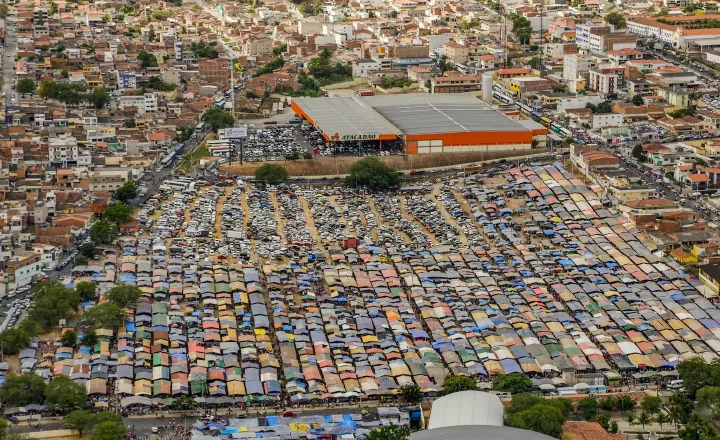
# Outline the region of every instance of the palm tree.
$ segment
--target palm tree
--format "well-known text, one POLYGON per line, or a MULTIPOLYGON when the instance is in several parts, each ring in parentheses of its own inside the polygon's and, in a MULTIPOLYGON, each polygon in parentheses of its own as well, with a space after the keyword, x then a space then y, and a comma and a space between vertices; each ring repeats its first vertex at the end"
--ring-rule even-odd
POLYGON ((660 426, 660 427, 662 431, 663 425, 663 424, 668 422, 669 421, 669 417, 662 412, 662 409, 656 417, 655 420, 660 426))
POLYGON ((627 421, 629 426, 630 426, 634 425, 635 421, 635 416, 634 412, 630 411, 624 415, 625 422, 626 421, 627 421))
POLYGON ((677 424, 682 421, 682 414, 679 407, 675 404, 671 404, 668 408, 668 421, 673 423, 673 424, 677 429, 677 424))
POLYGON ((644 431, 646 424, 652 422, 652 418, 651 417, 647 412, 643 411, 638 418, 638 423, 642 425, 644 431))

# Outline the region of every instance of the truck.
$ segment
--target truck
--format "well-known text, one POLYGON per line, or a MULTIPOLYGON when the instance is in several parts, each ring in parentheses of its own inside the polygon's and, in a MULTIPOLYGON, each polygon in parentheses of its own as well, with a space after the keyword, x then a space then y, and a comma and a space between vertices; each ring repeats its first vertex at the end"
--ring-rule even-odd
POLYGON ((363 89, 356 91, 356 95, 359 96, 374 96, 374 92, 371 90, 366 89, 363 89))

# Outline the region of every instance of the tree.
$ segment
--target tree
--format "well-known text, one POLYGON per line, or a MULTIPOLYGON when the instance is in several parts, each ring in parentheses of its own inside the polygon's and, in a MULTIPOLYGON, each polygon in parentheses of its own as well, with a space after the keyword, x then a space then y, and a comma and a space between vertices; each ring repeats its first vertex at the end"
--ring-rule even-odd
POLYGON ((91 439, 94 440, 123 440, 126 433, 125 425, 121 423, 109 422, 102 422, 95 426, 91 439))
POLYGON ((31 404, 40 404, 43 400, 46 386, 42 377, 30 372, 21 375, 13 374, 7 375, 5 381, 0 388, 0 396, 5 406, 25 406, 31 404))
POLYGON ((422 398, 422 393, 419 386, 416 384, 407 384, 400 387, 399 392, 400 396, 408 403, 414 403, 419 402, 422 398))
POLYGON ((661 431, 663 427, 663 424, 668 423, 669 419, 667 415, 661 411, 662 412, 659 412, 655 418, 655 422, 659 424, 660 426, 661 431))
POLYGON ((91 239, 97 243, 106 244, 112 243, 116 237, 118 232, 118 228, 116 224, 108 220, 101 220, 96 222, 91 226, 90 231, 90 235, 91 239))
POLYGON ((21 329, 9 328, 0 333, 0 346, 2 347, 4 354, 9 355, 16 354, 21 350, 28 347, 30 344, 30 337, 28 333, 21 329))
POLYGON ((73 267, 89 265, 89 261, 88 257, 82 255, 75 257, 73 267))
POLYGON ((720 419, 720 387, 715 387, 707 386, 698 390, 696 394, 697 403, 699 407, 708 409, 710 412, 713 419, 720 419))
POLYGON ((17 92, 23 95, 31 94, 35 92, 36 88, 36 84, 32 79, 28 78, 23 78, 17 82, 16 88, 17 92))
POLYGON ((191 42, 188 48, 198 58, 218 58, 219 52, 210 44, 204 41, 198 42, 191 42))
POLYGON ((71 311, 78 311, 81 303, 79 295, 74 289, 70 289, 55 281, 40 283, 32 290, 35 292, 35 302, 30 310, 29 317, 38 323, 43 330, 49 329, 57 325, 61 319, 66 319, 71 311))
POLYGON ((607 414, 603 414, 599 416, 597 416, 596 421, 607 431, 609 431, 610 427, 610 416, 607 414))
POLYGON ((498 375, 494 377, 492 382, 494 391, 508 392, 514 394, 525 393, 531 391, 533 387, 532 380, 524 374, 520 373, 512 373, 505 375, 498 375))
POLYGON ((1 3, 0 6, 0 18, 5 19, 7 15, 8 11, 9 8, 7 4, 3 3, 1 3))
POLYGON ((233 115, 228 112, 216 108, 212 108, 207 110, 202 116, 202 121, 210 125, 213 131, 217 132, 220 129, 231 127, 234 125, 235 121, 233 115))
POLYGON ((287 44, 282 44, 281 46, 275 47, 273 49, 273 54, 276 56, 278 56, 287 51, 287 44))
POLYGON ((646 412, 651 415, 659 413, 661 409, 662 403, 662 398, 658 396, 654 396, 646 395, 643 399, 641 403, 641 408, 646 412))
POLYGON ((545 399, 542 397, 526 393, 521 394, 514 394, 510 405, 506 408, 505 413, 506 417, 528 410, 537 405, 548 405, 556 408, 566 417, 573 411, 573 404, 571 400, 566 398, 545 399))
POLYGON ((633 148, 632 152, 632 156, 638 160, 642 160, 644 157, 644 152, 641 144, 637 143, 633 148))
POLYGON ((91 347, 93 347, 98 343, 99 339, 95 331, 93 330, 89 330, 84 333, 84 334, 81 341, 83 345, 91 347))
POLYGON ((577 410, 583 413, 584 419, 589 421, 594 418, 598 415, 598 406, 599 408, 598 400, 594 396, 590 396, 582 399, 578 402, 577 406, 577 410))
POLYGON ((0 419, 0 439, 4 440, 8 439, 8 428, 9 424, 7 420, 3 419, 0 419))
POLYGON ((138 59, 141 63, 141 68, 157 67, 158 63, 157 58, 152 54, 145 51, 141 51, 138 55, 138 59))
POLYGON ((410 431, 408 427, 394 425, 390 425, 375 430, 368 433, 365 438, 367 440, 407 440, 410 436, 410 431))
POLYGON ((94 415, 93 421, 93 425, 97 425, 106 422, 119 423, 123 424, 123 419, 120 415, 113 412, 107 411, 103 411, 94 415))
POLYGON ((125 204, 116 202, 109 204, 102 214, 102 217, 113 222, 118 225, 122 224, 129 219, 132 213, 132 208, 125 204))
POLYGON ((632 104, 636 106, 639 106, 644 105, 644 101, 643 97, 639 95, 635 95, 632 99, 632 104))
POLYGON ((127 314, 117 305, 111 302, 104 302, 93 307, 84 314, 83 321, 88 326, 96 328, 107 328, 115 330, 123 326, 127 318, 127 314))
POLYGON ((642 425, 644 431, 645 425, 652 422, 652 418, 650 414, 649 415, 646 411, 642 411, 637 420, 638 424, 642 425))
POLYGON ((47 404, 64 411, 68 411, 85 407, 87 403, 87 394, 85 386, 76 383, 67 376, 61 375, 56 375, 50 382, 45 390, 46 404, 47 404))
POLYGON ((616 406, 616 399, 612 396, 611 396, 598 400, 599 408, 605 411, 612 411, 616 406))
POLYGON ((366 157, 356 162, 351 166, 349 175, 345 180, 345 185, 351 187, 366 187, 373 190, 383 189, 387 189, 398 186, 400 182, 398 172, 380 160, 374 157, 366 157))
POLYGON ((394 10, 391 10, 389 14, 390 17, 393 18, 397 18, 398 16, 398 11, 394 10))
POLYGON ((74 330, 70 330, 63 333, 63 334, 61 338, 61 342, 63 346, 68 347, 75 347, 75 346, 77 342, 77 335, 74 330))
POLYGON ((89 410, 77 410, 69 413, 64 419, 63 428, 69 429, 77 431, 79 437, 82 437, 84 432, 90 431, 94 423, 94 415, 89 410))
POLYGON ((622 13, 618 12, 611 12, 605 16, 605 21, 613 26, 617 29, 621 29, 625 27, 626 23, 626 18, 622 13))
POLYGON ((536 405, 529 409, 518 413, 508 418, 508 424, 513 427, 530 430, 548 435, 553 437, 560 438, 562 431, 562 426, 565 421, 565 418, 558 408, 548 405, 536 405))
POLYGON ((194 409, 197 405, 193 397, 189 395, 183 395, 174 399, 172 403, 172 407, 176 410, 182 410, 184 419, 186 411, 194 409))
POLYGON ((617 434, 619 430, 617 422, 613 420, 613 421, 610 422, 610 427, 608 431, 611 434, 617 434))
POLYGON ((674 425, 687 423, 695 409, 695 403, 690 399, 686 393, 682 392, 678 392, 673 394, 670 398, 667 406, 669 419, 674 425))
POLYGON ((105 295, 105 299, 121 308, 124 308, 134 306, 141 294, 141 290, 136 287, 131 285, 121 284, 109 290, 105 295))
POLYGON ((463 391, 473 390, 477 390, 477 385, 476 380, 470 377, 459 375, 454 375, 452 374, 445 377, 442 385, 443 391, 447 394, 463 391))
POLYGON ((77 282, 75 289, 79 296, 82 302, 87 302, 96 300, 96 287, 93 283, 85 281, 77 282))
POLYGON ((679 109, 668 113, 669 116, 673 118, 682 118, 686 116, 694 116, 696 113, 696 107, 694 106, 690 106, 688 107, 679 109))
POLYGON ((635 424, 636 417, 634 413, 635 412, 630 411, 626 413, 625 413, 623 417, 628 424, 630 426, 632 426, 634 424, 635 424))
POLYGON ((272 184, 276 184, 285 180, 289 179, 289 174, 287 170, 283 167, 279 165, 267 163, 256 169, 254 173, 255 179, 267 183, 272 184))
POLYGON ((541 58, 536 56, 530 59, 529 64, 533 69, 537 70, 540 68, 541 64, 541 58))
POLYGON ((137 197, 137 190, 134 183, 130 181, 126 181, 122 186, 115 190, 113 197, 122 203, 126 203, 131 200, 137 197))
POLYGON ((86 101, 87 101, 93 104, 95 108, 101 108, 109 104, 111 99, 110 95, 106 89, 101 87, 94 88, 90 93, 85 95, 86 101))
POLYGON ((688 395, 692 398, 699 389, 707 385, 715 385, 710 381, 714 381, 711 372, 711 365, 706 362, 702 357, 694 357, 680 362, 677 367, 678 373, 683 382, 683 386, 688 395))
POLYGON ((18 328, 24 331, 31 337, 35 337, 39 335, 43 330, 39 324, 35 321, 31 319, 25 319, 19 324, 18 328))
POLYGON ((698 414, 693 414, 688 420, 688 421, 682 429, 678 430, 678 435, 681 440, 716 440, 719 438, 717 429, 713 425, 698 414))

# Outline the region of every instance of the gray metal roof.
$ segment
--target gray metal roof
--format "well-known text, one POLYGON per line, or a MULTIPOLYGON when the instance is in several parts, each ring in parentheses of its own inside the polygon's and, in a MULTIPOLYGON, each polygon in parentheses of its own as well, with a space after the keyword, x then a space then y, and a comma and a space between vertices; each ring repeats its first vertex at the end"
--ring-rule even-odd
POLYGON ((293 98, 293 102, 300 106, 305 113, 313 120, 319 130, 331 137, 337 133, 342 141, 343 136, 382 135, 398 135, 402 132, 369 106, 365 105, 355 97, 341 97, 339 98, 293 98))
POLYGON ((530 130, 484 103, 470 94, 416 94, 392 95, 379 95, 359 98, 366 103, 406 134, 436 134, 462 132, 486 132, 491 131, 526 132, 530 130))
POLYGON ((557 440, 552 437, 531 431, 511 427, 486 425, 459 425, 456 426, 425 430, 416 432, 410 436, 410 440, 434 440, 441 439, 464 440, 557 440))

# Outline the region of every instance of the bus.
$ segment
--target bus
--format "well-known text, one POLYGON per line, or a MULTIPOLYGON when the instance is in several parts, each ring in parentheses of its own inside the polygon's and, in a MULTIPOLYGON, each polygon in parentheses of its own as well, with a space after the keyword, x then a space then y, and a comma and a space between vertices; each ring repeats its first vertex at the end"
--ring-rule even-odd
POLYGON ((195 132, 198 133, 204 131, 205 127, 205 123, 203 122, 201 122, 195 126, 195 132))
POLYGON ((549 127, 552 122, 552 121, 549 117, 545 116, 544 116, 540 118, 540 122, 543 126, 548 127, 549 127))
POLYGON ((162 159, 161 164, 163 168, 167 166, 171 163, 175 156, 175 152, 171 152, 171 153, 166 156, 166 157, 162 159))
POLYGON ((178 154, 185 148, 185 144, 183 143, 181 143, 177 145, 175 149, 175 153, 178 154))

